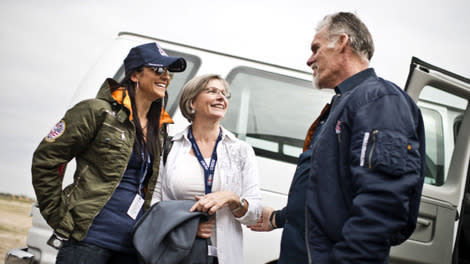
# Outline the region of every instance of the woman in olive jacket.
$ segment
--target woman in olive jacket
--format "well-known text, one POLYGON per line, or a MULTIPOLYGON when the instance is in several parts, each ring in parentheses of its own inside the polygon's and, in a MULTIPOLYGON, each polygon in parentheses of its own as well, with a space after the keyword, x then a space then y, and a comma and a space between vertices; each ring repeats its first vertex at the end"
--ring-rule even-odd
POLYGON ((32 167, 33 184, 41 213, 54 231, 54 236, 63 242, 57 256, 57 263, 138 263, 137 256, 132 243, 131 235, 134 224, 149 206, 157 178, 161 151, 160 128, 165 116, 162 106, 170 80, 168 72, 182 72, 187 65, 183 58, 170 57, 154 42, 132 48, 124 61, 126 76, 120 84, 109 78, 103 84, 96 98, 83 101, 71 108, 42 141, 34 153, 32 167), (77 166, 72 183, 62 191, 62 181, 66 164, 75 157, 77 166))

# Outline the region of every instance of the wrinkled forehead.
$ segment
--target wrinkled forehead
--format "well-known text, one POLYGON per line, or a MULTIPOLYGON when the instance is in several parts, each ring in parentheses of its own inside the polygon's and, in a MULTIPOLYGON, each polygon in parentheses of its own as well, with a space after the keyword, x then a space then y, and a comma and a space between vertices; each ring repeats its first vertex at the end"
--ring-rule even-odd
POLYGON ((325 26, 316 31, 315 35, 314 36, 314 40, 328 39, 329 31, 328 33, 328 28, 325 26))
POLYGON ((311 43, 311 48, 316 47, 314 46, 318 46, 321 44, 325 42, 328 42, 328 33, 325 27, 321 30, 316 32, 313 39, 311 43))

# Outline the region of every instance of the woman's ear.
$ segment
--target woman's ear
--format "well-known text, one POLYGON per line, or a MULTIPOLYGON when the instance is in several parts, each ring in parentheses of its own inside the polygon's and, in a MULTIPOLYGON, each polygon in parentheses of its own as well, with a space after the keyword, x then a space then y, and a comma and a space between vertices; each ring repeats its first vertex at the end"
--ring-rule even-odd
POLYGON ((140 73, 135 71, 130 77, 130 80, 134 82, 134 83, 138 83, 139 79, 139 75, 140 73))

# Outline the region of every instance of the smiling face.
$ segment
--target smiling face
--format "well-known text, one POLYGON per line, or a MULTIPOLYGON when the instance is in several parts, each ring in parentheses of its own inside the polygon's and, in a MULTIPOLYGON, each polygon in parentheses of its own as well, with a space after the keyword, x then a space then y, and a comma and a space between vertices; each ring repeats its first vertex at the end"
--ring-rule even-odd
POLYGON ((159 73, 155 72, 153 68, 144 67, 142 71, 135 73, 131 80, 139 84, 138 89, 136 89, 136 98, 142 98, 148 100, 152 102, 165 96, 165 92, 170 82, 170 77, 167 70, 163 71, 163 73, 159 73))
POLYGON ((311 48, 312 54, 307 61, 307 65, 312 68, 313 72, 313 77, 316 88, 334 88, 337 84, 336 72, 339 70, 337 64, 338 56, 337 43, 332 41, 328 39, 327 29, 323 28, 315 35, 314 39, 311 44, 311 48))
POLYGON ((192 106, 195 111, 194 121, 208 119, 220 121, 224 118, 228 105, 228 100, 224 95, 225 91, 225 87, 221 81, 216 79, 211 79, 207 84, 204 90, 199 93, 192 102, 192 106))

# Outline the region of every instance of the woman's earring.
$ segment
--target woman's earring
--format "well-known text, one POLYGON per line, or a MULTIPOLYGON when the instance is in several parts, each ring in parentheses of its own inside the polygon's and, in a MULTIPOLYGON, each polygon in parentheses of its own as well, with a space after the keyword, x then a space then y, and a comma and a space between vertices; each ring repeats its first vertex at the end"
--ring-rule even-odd
POLYGON ((136 83, 136 89, 139 89, 140 87, 138 80, 136 83))
POLYGON ((195 114, 195 109, 194 108, 190 108, 190 112, 191 114, 195 114))

